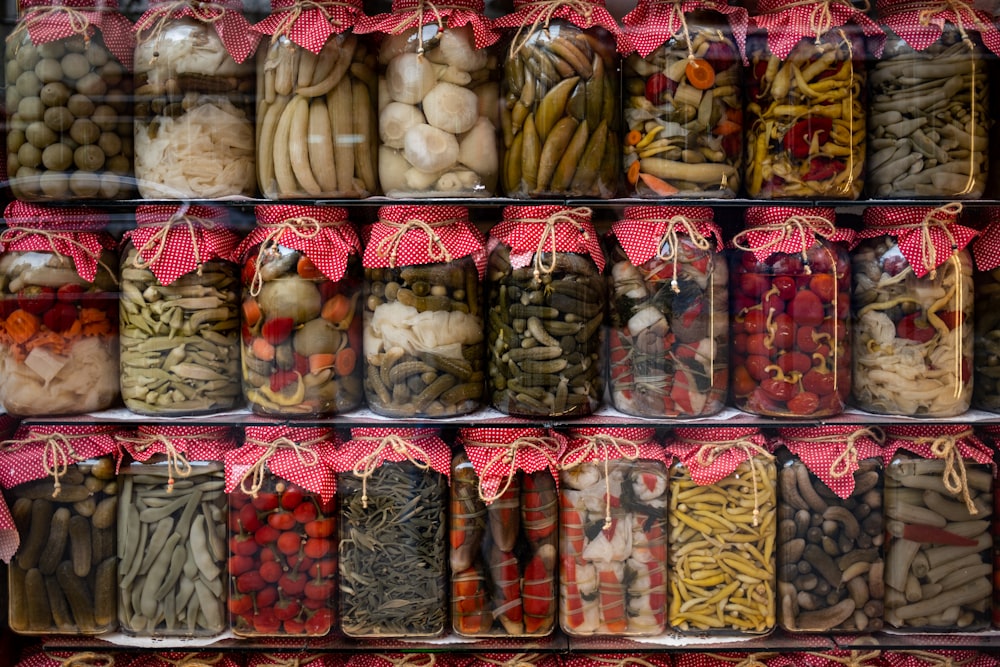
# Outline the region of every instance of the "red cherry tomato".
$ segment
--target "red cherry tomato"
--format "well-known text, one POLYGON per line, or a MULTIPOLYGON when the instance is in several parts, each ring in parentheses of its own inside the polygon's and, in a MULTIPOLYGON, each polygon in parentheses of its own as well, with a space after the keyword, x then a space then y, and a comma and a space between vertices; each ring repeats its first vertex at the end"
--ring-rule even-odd
POLYGON ((748 334, 761 334, 766 332, 767 328, 766 316, 761 309, 754 309, 747 312, 743 318, 742 331, 748 334))
POLYGON ((830 273, 815 273, 810 280, 809 287, 823 302, 832 302, 836 288, 836 282, 834 276, 830 273))
POLYGON ((804 391, 796 395, 787 401, 788 410, 794 414, 803 416, 812 414, 816 412, 819 406, 819 397, 812 392, 804 391))
POLYGON ((747 358, 744 365, 751 378, 759 383, 764 380, 769 378, 770 373, 764 369, 772 362, 766 357, 752 355, 747 358))
POLYGON ((824 317, 824 309, 823 304, 818 296, 814 292, 806 290, 800 290, 786 308, 786 312, 792 316, 796 323, 800 326, 818 326, 823 323, 824 317))
POLYGON ((780 350, 789 350, 794 346, 795 340, 795 326, 792 317, 786 313, 778 314, 774 319, 774 333, 772 339, 772 343, 774 347, 780 350))

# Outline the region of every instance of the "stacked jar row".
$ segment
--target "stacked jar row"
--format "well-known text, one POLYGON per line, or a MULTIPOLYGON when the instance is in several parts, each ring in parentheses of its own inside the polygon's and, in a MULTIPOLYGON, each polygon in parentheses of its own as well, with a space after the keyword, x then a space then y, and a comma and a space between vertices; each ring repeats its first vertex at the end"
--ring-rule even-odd
MULTIPOLYGON (((204 12, 157 2, 133 25, 121 15, 86 12, 88 21, 45 1, 29 4, 6 49, 7 161, 13 193, 22 200, 121 199, 137 194, 148 199, 211 199, 260 194, 269 199, 389 197, 663 197, 840 198, 981 198, 987 190, 990 119, 986 82, 997 43, 995 22, 984 12, 937 3, 878 2, 879 25, 856 9, 815 25, 800 24, 781 0, 761 5, 748 33, 746 10, 707 1, 683 10, 643 0, 619 25, 597 0, 583 6, 559 1, 546 14, 526 1, 498 20, 485 19, 481 2, 468 0, 434 13, 400 0, 389 14, 365 17, 360 1, 315 7, 274 0, 271 16, 251 27, 236 4, 204 12), (506 29, 505 52, 497 48, 506 29)), ((817 0, 808 5, 821 14, 826 2, 817 0)))
POLYGON ((363 405, 388 417, 447 417, 471 413, 484 405, 522 417, 581 416, 594 412, 607 394, 616 410, 647 418, 711 416, 730 404, 753 414, 802 419, 841 414, 851 395, 856 406, 874 413, 935 417, 959 416, 970 407, 997 409, 996 276, 996 224, 986 225, 975 245, 979 273, 974 291, 969 245, 979 232, 959 223, 961 207, 867 209, 863 230, 836 229, 833 209, 750 208, 745 229, 735 234, 729 267, 722 257, 722 234, 709 208, 632 207, 600 237, 587 209, 558 206, 508 206, 486 240, 462 207, 388 205, 359 236, 343 208, 274 205, 257 208, 258 225, 242 240, 227 227, 227 210, 200 206, 139 206, 116 267, 115 242, 101 230, 108 218, 91 210, 53 209, 14 201, 7 210, 1 262, 3 309, 0 402, 12 415, 68 414, 105 409, 119 400, 137 414, 204 414, 238 407, 244 399, 254 412, 282 418, 342 414, 363 405), (983 313, 973 333, 974 293, 983 313))
POLYGON ((984 630, 993 623, 994 451, 966 426, 893 426, 885 433, 852 426, 782 429, 771 435, 752 428, 677 428, 661 440, 651 428, 578 428, 561 431, 520 427, 459 429, 449 445, 435 429, 355 428, 344 441, 329 427, 247 426, 240 438, 228 427, 141 426, 137 428, 23 425, 0 448, 5 493, 20 541, 10 560, 10 627, 21 634, 102 634, 118 629, 137 636, 216 636, 230 629, 238 636, 434 637, 450 631, 466 637, 544 637, 558 625, 568 636, 657 636, 666 632, 761 635, 780 627, 790 632, 984 630), (67 457, 68 465, 55 470, 52 456, 67 457))

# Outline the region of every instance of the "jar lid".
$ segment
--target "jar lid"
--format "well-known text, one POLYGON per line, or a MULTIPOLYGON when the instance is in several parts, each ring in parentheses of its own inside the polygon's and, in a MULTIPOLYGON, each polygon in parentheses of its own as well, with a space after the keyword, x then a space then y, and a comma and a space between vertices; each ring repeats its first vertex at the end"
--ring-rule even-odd
POLYGON ((216 260, 232 261, 240 238, 228 227, 229 219, 228 211, 221 207, 177 205, 144 205, 136 208, 137 229, 126 231, 124 238, 130 241, 137 250, 136 262, 148 267, 162 285, 169 285, 183 275, 196 271, 204 262, 216 260))
POLYGON ((868 207, 863 214, 864 227, 859 233, 859 238, 874 238, 887 235, 895 236, 900 250, 918 278, 931 273, 968 245, 978 233, 975 229, 958 224, 963 207, 957 202, 938 207, 868 207))
POLYGON ((227 451, 224 456, 225 468, 225 491, 230 494, 238 488, 249 495, 255 495, 262 487, 266 471, 319 495, 324 503, 331 501, 336 495, 336 477, 331 464, 338 441, 336 433, 331 427, 296 427, 282 424, 267 426, 246 426, 244 443, 241 447, 227 451))
POLYGON ((362 0, 271 0, 271 15, 252 26, 253 30, 263 35, 284 36, 297 45, 314 53, 318 54, 331 37, 348 31, 364 16, 362 0))
POLYGON ((440 29, 454 28, 470 26, 474 36, 474 42, 477 49, 485 48, 497 42, 500 36, 493 24, 484 14, 485 6, 483 0, 449 0, 447 4, 433 4, 426 0, 393 0, 391 12, 359 19, 355 32, 359 34, 378 32, 389 34, 399 34, 405 30, 436 23, 440 29))
MULTIPOLYGON (((975 8, 972 3, 952 2, 945 0, 877 0, 876 7, 880 23, 890 29, 914 50, 923 51, 940 39, 946 23, 951 23, 957 28, 964 39, 968 39, 968 33, 978 34, 986 47, 995 54, 1000 55, 1000 32, 989 13, 975 8)), ((976 54, 969 51, 968 58, 977 58, 976 54)))
POLYGON ((132 23, 120 12, 117 0, 20 0, 21 20, 7 40, 18 40, 17 33, 26 29, 33 44, 38 45, 66 38, 75 34, 84 36, 87 41, 99 30, 106 47, 128 71, 132 71, 135 46, 135 37, 132 23))
POLYGON ((687 236, 707 252, 712 250, 710 239, 714 236, 716 252, 723 250, 722 231, 715 222, 712 209, 708 207, 658 206, 634 206, 625 208, 621 220, 613 223, 609 234, 618 240, 631 263, 638 266, 652 259, 662 252, 665 245, 669 245, 667 260, 676 255, 676 236, 687 236))
POLYGON ((733 247, 752 253, 760 263, 777 253, 793 254, 804 253, 819 242, 818 239, 831 239, 836 231, 834 224, 836 211, 832 208, 805 208, 770 206, 761 206, 748 208, 745 214, 745 229, 732 238, 733 247))
POLYGON ((148 8, 135 24, 135 31, 141 38, 146 31, 160 31, 165 23, 180 18, 190 18, 213 26, 229 55, 238 63, 243 63, 255 50, 261 36, 259 32, 255 32, 242 13, 243 7, 241 0, 214 0, 210 3, 203 3, 198 0, 151 0, 148 8))
POLYGON ((517 472, 532 473, 547 470, 552 474, 555 484, 553 488, 558 486, 557 468, 562 446, 561 440, 550 435, 545 428, 464 428, 459 430, 458 438, 477 475, 480 495, 488 505, 500 498, 504 489, 508 488, 517 472))
POLYGON ((408 461, 420 467, 429 468, 450 478, 450 448, 440 437, 438 429, 428 428, 388 428, 351 428, 351 441, 346 442, 339 450, 335 464, 338 472, 351 472, 364 478, 370 475, 372 470, 387 462, 403 462, 408 461))
POLYGON ((530 32, 540 28, 548 29, 551 19, 556 18, 563 19, 582 29, 601 26, 617 38, 620 28, 612 15, 608 12, 604 0, 514 0, 514 11, 498 18, 492 24, 497 28, 515 28, 528 27, 530 32))
POLYGON ((553 205, 506 206, 501 221, 490 230, 491 239, 509 246, 511 253, 511 266, 516 269, 526 266, 534 259, 538 272, 548 272, 540 257, 544 253, 553 251, 589 255, 601 272, 604 268, 605 259, 599 243, 599 239, 591 219, 592 212, 590 208, 553 205))
MULTIPOLYGON (((759 0, 756 12, 750 18, 751 27, 766 31, 769 51, 782 60, 788 58, 796 44, 805 37, 819 39, 834 29, 852 23, 858 26, 866 37, 869 48, 879 57, 884 46, 885 34, 862 10, 857 8, 848 0, 818 0, 814 2, 795 0, 759 0)), ((856 54, 860 59, 863 54, 856 54)))
POLYGON ((484 240, 481 234, 469 221, 467 208, 454 206, 392 205, 379 208, 377 221, 369 230, 362 262, 366 268, 392 268, 403 266, 448 262, 463 257, 472 256, 482 277, 485 271, 485 259, 484 240))
POLYGON ((618 46, 620 54, 627 55, 634 51, 644 58, 672 38, 689 30, 683 15, 700 10, 708 10, 720 13, 729 24, 738 51, 744 63, 747 64, 745 49, 748 23, 748 14, 745 8, 713 0, 687 0, 683 2, 670 2, 663 0, 639 0, 635 8, 623 17, 622 22, 624 28, 618 36, 618 46))
POLYGON ((57 489, 60 484, 59 479, 66 469, 59 462, 69 465, 104 456, 114 456, 116 467, 121 455, 114 436, 121 430, 116 425, 56 425, 24 424, 19 427, 11 439, 0 443, 0 486, 9 489, 21 484, 51 476, 57 489))

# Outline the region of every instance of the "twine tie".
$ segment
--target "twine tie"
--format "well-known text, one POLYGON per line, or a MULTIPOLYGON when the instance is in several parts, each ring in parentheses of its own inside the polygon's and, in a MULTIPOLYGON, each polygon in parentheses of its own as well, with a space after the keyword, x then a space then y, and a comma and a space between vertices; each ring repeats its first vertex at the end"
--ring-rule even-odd
POLYGON ((193 653, 189 653, 177 660, 173 660, 161 655, 160 658, 175 667, 210 667, 218 663, 222 660, 223 654, 219 653, 209 656, 193 653))
POLYGON ((388 259, 390 268, 395 268, 398 259, 399 247, 406 234, 413 230, 421 230, 427 235, 427 256, 434 262, 449 262, 453 259, 451 254, 435 230, 459 222, 455 219, 448 219, 430 223, 417 218, 411 218, 402 223, 398 223, 382 219, 379 223, 394 229, 393 233, 382 238, 376 246, 377 255, 381 258, 388 259))
POLYGON ((869 0, 864 0, 857 8, 848 0, 801 0, 783 4, 763 13, 768 14, 782 13, 797 7, 807 6, 812 7, 809 17, 809 29, 815 34, 815 44, 819 44, 823 35, 833 26, 833 20, 831 6, 838 4, 847 8, 852 12, 867 13, 870 8, 869 0))
POLYGON ((465 440, 466 446, 470 446, 495 449, 496 453, 488 460, 479 476, 478 493, 481 500, 487 504, 497 501, 508 491, 516 476, 518 468, 515 464, 519 451, 528 450, 536 452, 545 458, 550 466, 554 468, 558 465, 555 456, 558 450, 558 445, 552 438, 540 436, 522 436, 509 443, 492 443, 480 442, 465 440), (494 468, 499 468, 506 479, 503 484, 494 494, 488 495, 484 493, 483 482, 494 468))
POLYGON ((338 226, 342 223, 323 223, 316 219, 308 216, 290 218, 277 223, 269 223, 259 224, 260 228, 268 231, 259 246, 259 250, 255 262, 255 270, 249 289, 251 296, 258 296, 263 286, 263 280, 261 272, 265 259, 263 251, 279 243, 286 231, 303 240, 315 239, 319 234, 322 228, 338 226))
POLYGON ((436 655, 432 653, 424 654, 414 653, 416 654, 405 654, 401 657, 395 658, 389 655, 383 654, 377 656, 394 667, 434 667, 436 660, 436 655))
POLYGON ((869 661, 878 659, 881 654, 881 650, 875 650, 863 653, 853 649, 848 656, 837 656, 829 654, 809 652, 806 654, 822 659, 831 661, 847 667, 865 667, 869 661))
POLYGON ((602 665, 607 665, 610 667, 661 667, 639 657, 629 656, 624 656, 620 659, 611 659, 595 656, 591 659, 602 665))
POLYGON ((61 485, 60 478, 67 473, 70 464, 85 461, 86 457, 79 455, 72 446, 72 441, 77 440, 89 439, 92 434, 82 434, 68 435, 60 433, 41 433, 30 430, 25 438, 16 440, 7 440, 0 444, 8 451, 15 451, 29 445, 39 444, 43 445, 42 459, 41 463, 45 473, 53 479, 53 487, 52 498, 57 498, 61 492, 61 485))
POLYGON ((692 219, 683 215, 676 215, 667 219, 650 219, 649 222, 665 224, 665 229, 659 240, 656 257, 664 261, 672 261, 672 269, 671 288, 674 293, 680 293, 677 277, 679 258, 680 234, 687 235, 695 247, 703 251, 709 251, 712 243, 696 228, 699 222, 712 222, 707 220, 692 219), (664 246, 668 249, 666 253, 663 252, 664 246), (678 228, 683 229, 679 233, 678 228))
POLYGON ((801 247, 800 253, 804 263, 804 270, 807 275, 812 273, 808 262, 807 245, 810 234, 829 240, 836 232, 834 224, 825 217, 811 215, 792 215, 782 222, 755 226, 744 230, 735 235, 732 242, 737 249, 754 253, 773 249, 788 240, 798 237, 801 247), (770 239, 755 247, 743 245, 744 239, 749 239, 749 235, 755 232, 773 232, 770 239))
POLYGON ((320 12, 326 22, 338 29, 342 27, 343 23, 332 16, 329 8, 338 7, 353 10, 354 6, 348 3, 325 0, 321 2, 312 0, 297 0, 291 7, 279 9, 284 15, 280 18, 271 37, 272 46, 281 36, 287 37, 296 22, 304 12, 312 10, 320 12))
POLYGON ((513 655, 507 660, 499 660, 483 656, 478 656, 479 660, 498 667, 535 667, 537 661, 542 658, 542 654, 536 653, 522 653, 513 655))
POLYGON ((949 10, 954 14, 954 23, 960 34, 964 43, 972 50, 974 45, 966 30, 963 19, 963 15, 971 17, 974 28, 982 32, 989 30, 991 26, 983 21, 977 14, 972 4, 961 0, 943 0, 938 7, 926 7, 920 11, 918 18, 921 26, 928 27, 933 16, 949 10))
POLYGON ((639 458, 641 445, 649 442, 648 439, 641 442, 633 441, 605 434, 579 436, 585 442, 573 450, 573 461, 563 461, 561 469, 566 470, 571 470, 589 459, 598 458, 603 464, 605 491, 605 518, 602 529, 607 530, 613 525, 611 509, 611 493, 609 461, 613 458, 634 461, 639 458))
POLYGON ((197 267, 197 275, 201 276, 203 271, 199 241, 200 232, 196 229, 195 222, 202 230, 214 230, 217 226, 214 221, 185 215, 183 209, 173 214, 166 222, 144 223, 137 224, 137 228, 156 228, 152 236, 141 246, 137 248, 137 254, 133 262, 134 267, 138 269, 150 270, 151 266, 159 261, 167 247, 167 241, 170 231, 175 227, 186 229, 190 237, 192 250, 197 267), (149 260, 143 259, 143 254, 152 250, 152 255, 149 260))
MULTIPOLYGON (((73 34, 82 35, 86 44, 89 45, 90 37, 89 33, 92 24, 85 14, 72 7, 64 6, 29 8, 25 13, 23 19, 7 37, 6 42, 12 42, 21 39, 21 35, 33 27, 44 22, 51 16, 64 13, 68 19, 69 28, 73 34)), ((100 12, 109 12, 114 10, 109 7, 92 7, 87 11, 100 12)))
POLYGON ((187 478, 193 471, 191 463, 181 451, 174 444, 173 439, 213 441, 218 439, 218 435, 210 433, 173 436, 169 437, 163 434, 141 433, 136 438, 124 437, 119 437, 120 441, 133 444, 137 453, 144 453, 157 445, 162 446, 166 461, 168 473, 167 486, 166 491, 172 493, 176 477, 187 478))
POLYGON ((562 8, 567 8, 581 16, 587 24, 591 22, 594 8, 593 4, 584 0, 535 0, 537 1, 523 3, 522 7, 536 7, 538 11, 530 24, 519 26, 512 39, 510 50, 510 57, 514 56, 527 44, 535 30, 542 26, 547 30, 555 12, 562 8), (527 28, 527 34, 521 38, 527 28))
POLYGON ((0 243, 11 245, 33 237, 42 237, 47 241, 52 253, 62 261, 69 257, 59 250, 57 244, 64 243, 73 247, 82 254, 94 260, 96 264, 104 269, 117 286, 118 282, 117 270, 114 270, 101 260, 99 252, 94 252, 74 238, 73 233, 64 233, 38 229, 28 230, 9 228, 0 233, 0 243))
MULTIPOLYGON (((752 524, 755 528, 759 525, 760 505, 758 483, 758 465, 762 468, 764 464, 759 464, 757 460, 758 455, 768 460, 773 460, 773 455, 760 445, 756 443, 749 437, 742 437, 734 440, 720 441, 709 443, 698 443, 694 441, 683 439, 678 439, 681 443, 699 445, 695 460, 700 467, 706 468, 712 465, 719 456, 728 451, 735 449, 742 451, 750 468, 754 502, 754 508, 752 514, 752 524)), ((764 475, 762 469, 759 474, 764 475)))
POLYGON ((539 281, 542 273, 550 274, 555 271, 557 264, 556 258, 557 248, 557 231, 556 226, 560 223, 569 223, 586 239, 590 238, 588 233, 578 216, 589 216, 593 211, 585 206, 566 211, 559 211, 545 219, 527 218, 512 219, 507 222, 528 225, 543 225, 534 255, 534 281, 539 281), (542 256, 545 251, 546 242, 551 244, 552 256, 548 264, 544 263, 542 256))
POLYGON ((266 465, 268 460, 280 450, 284 449, 293 451, 301 464, 306 467, 316 466, 319 462, 319 456, 311 447, 326 440, 323 436, 297 443, 286 437, 282 436, 272 441, 263 441, 248 439, 245 443, 265 448, 265 452, 245 471, 240 480, 239 486, 242 492, 252 497, 256 498, 265 481, 266 465))
POLYGON ((857 429, 849 434, 844 438, 840 435, 833 435, 813 437, 798 437, 791 440, 813 444, 838 444, 845 441, 845 447, 834 459, 830 466, 829 473, 832 478, 838 479, 852 473, 858 467, 858 454, 855 443, 862 438, 869 438, 881 445, 885 438, 884 433, 880 427, 871 426, 857 429))
POLYGON ((418 56, 422 56, 425 51, 424 39, 422 27, 425 25, 424 17, 425 11, 425 4, 429 6, 434 15, 434 19, 437 24, 439 34, 444 31, 444 23, 442 15, 437 7, 429 0, 418 0, 416 10, 410 13, 410 15, 389 31, 389 34, 397 35, 413 27, 416 29, 418 45, 417 52, 418 56))
POLYGON ((321 655, 315 654, 307 656, 296 656, 286 659, 277 654, 266 653, 263 658, 269 662, 258 663, 257 667, 303 667, 317 660, 321 660, 321 655))
POLYGON ((969 514, 976 515, 978 511, 971 498, 968 487, 966 470, 963 457, 958 449, 958 441, 973 435, 973 430, 969 429, 953 434, 944 434, 934 437, 893 435, 894 439, 920 444, 928 445, 934 457, 944 462, 944 470, 942 476, 942 481, 946 490, 955 495, 961 494, 969 514))
POLYGON ((383 454, 387 448, 400 455, 420 470, 430 469, 429 456, 426 451, 415 442, 402 437, 397 434, 390 434, 385 436, 362 436, 354 438, 354 440, 364 441, 377 443, 374 450, 359 460, 351 470, 354 475, 362 480, 362 508, 366 510, 368 506, 367 481, 383 461, 383 454))
POLYGON ((61 667, 114 667, 115 659, 111 654, 91 652, 83 652, 79 653, 75 653, 64 659, 53 654, 49 653, 45 653, 46 657, 55 662, 59 663, 61 667))
POLYGON ((744 657, 740 657, 722 654, 712 653, 705 654, 714 659, 729 663, 733 663, 733 667, 767 667, 766 661, 779 655, 776 653, 767 653, 749 654, 744 657))

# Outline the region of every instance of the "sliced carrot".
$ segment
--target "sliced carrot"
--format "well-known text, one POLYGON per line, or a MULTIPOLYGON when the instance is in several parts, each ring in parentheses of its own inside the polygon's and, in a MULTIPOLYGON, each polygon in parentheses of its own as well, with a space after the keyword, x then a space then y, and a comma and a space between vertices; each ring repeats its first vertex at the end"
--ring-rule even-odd
POLYGON ((248 297, 243 301, 242 310, 245 324, 250 327, 255 326, 261 317, 261 311, 259 306, 253 297, 248 297))
POLYGON ((51 348, 54 353, 62 353, 66 346, 66 341, 61 334, 47 330, 39 333, 24 343, 25 349, 28 351, 41 347, 51 348))
POLYGON ((81 309, 79 317, 82 323, 85 324, 102 321, 107 319, 104 311, 98 308, 93 308, 87 307, 81 309))
POLYGON ((40 327, 40 322, 38 317, 22 309, 15 309, 7 318, 5 322, 6 330, 14 342, 18 344, 24 344, 36 334, 40 327))
POLYGON ((742 131, 742 125, 725 118, 722 118, 712 130, 713 134, 720 136, 726 136, 738 133, 742 131))
POLYGON ((643 136, 639 130, 632 130, 627 133, 625 140, 625 144, 628 146, 634 146, 640 142, 643 136))
POLYGON ((80 319, 78 317, 64 333, 64 336, 68 339, 72 340, 82 335, 83 329, 83 325, 80 319))
POLYGON ((349 347, 346 347, 337 352, 335 367, 336 373, 341 376, 346 376, 351 374, 355 367, 357 356, 355 350, 349 347))
POLYGON ((711 87, 715 80, 715 72, 711 65, 706 60, 698 58, 690 59, 685 68, 685 74, 688 81, 692 86, 700 90, 705 90, 711 87))
POLYGON ((313 280, 322 278, 323 274, 307 256, 302 255, 298 261, 296 269, 299 276, 304 279, 309 280, 313 280))
POLYGON ((635 160, 628 168, 627 173, 627 179, 629 183, 634 186, 638 181, 640 173, 641 166, 639 160, 635 160))
POLYGON ((99 336, 111 333, 111 325, 109 321, 105 319, 105 320, 90 323, 82 325, 82 335, 87 336, 99 336))
POLYGON ((743 113, 741 108, 727 107, 726 110, 726 116, 729 120, 742 125, 743 119, 743 113))
POLYGON ((336 294, 323 305, 321 312, 321 317, 326 320, 334 324, 340 323, 347 315, 350 309, 350 302, 348 298, 342 294, 336 294))
POLYGON ((251 350, 255 357, 263 361, 270 361, 274 359, 275 353, 274 347, 263 338, 259 337, 255 337, 251 345, 251 350))
POLYGON ((639 176, 645 185, 651 189, 655 193, 662 196, 668 196, 676 194, 679 190, 674 186, 663 180, 646 173, 640 173, 639 176))
POLYGON ((316 374, 324 370, 334 367, 336 360, 336 355, 331 353, 316 353, 308 356, 309 368, 310 374, 316 374))

